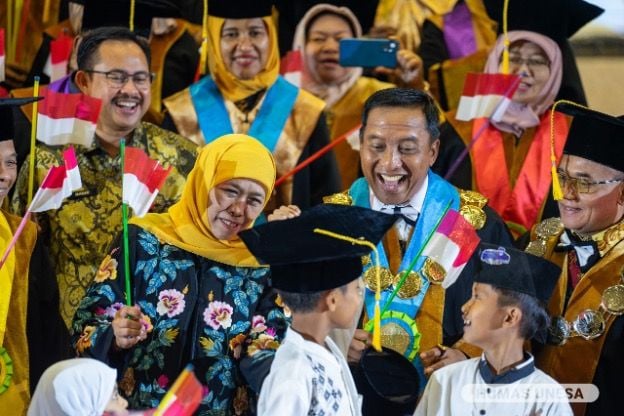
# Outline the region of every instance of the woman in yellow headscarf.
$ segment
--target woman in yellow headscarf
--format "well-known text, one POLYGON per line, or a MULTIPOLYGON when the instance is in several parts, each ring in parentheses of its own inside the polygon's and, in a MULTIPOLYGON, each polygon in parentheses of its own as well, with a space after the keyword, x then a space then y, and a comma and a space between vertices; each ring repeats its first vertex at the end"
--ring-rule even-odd
MULTIPOLYGON (((164 100, 167 112, 162 126, 175 131, 200 145, 210 142, 221 135, 234 132, 251 135, 261 141, 275 156, 278 178, 330 142, 324 114, 324 103, 313 95, 294 86, 279 75, 279 55, 276 29, 269 0, 238 0, 235 7, 225 1, 209 1, 206 32, 207 53, 210 73, 188 88, 164 100)), ((278 188, 268 207, 269 211, 281 205, 296 204, 304 209, 322 202, 322 197, 340 191, 340 180, 333 152, 329 152, 287 180, 278 188)))
POLYGON ((208 385, 209 393, 198 410, 210 409, 230 415, 247 407, 246 387, 239 370, 239 363, 244 360, 256 361, 255 351, 278 346, 278 337, 285 328, 284 316, 267 284, 269 269, 260 266, 237 235, 239 231, 251 227, 270 197, 275 179, 275 164, 270 152, 254 138, 244 135, 226 135, 203 148, 189 176, 181 200, 163 214, 151 214, 132 220, 129 228, 133 307, 123 306, 124 294, 123 259, 119 244, 106 256, 73 321, 73 341, 79 355, 94 357, 115 366, 123 377, 119 387, 132 408, 154 408, 184 367, 190 362, 202 384, 208 385))

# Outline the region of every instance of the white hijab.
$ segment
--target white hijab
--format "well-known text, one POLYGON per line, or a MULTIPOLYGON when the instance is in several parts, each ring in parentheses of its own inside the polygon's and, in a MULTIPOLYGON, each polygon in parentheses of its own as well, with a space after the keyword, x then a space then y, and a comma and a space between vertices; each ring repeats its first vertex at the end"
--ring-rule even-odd
POLYGON ((28 416, 101 416, 113 393, 115 387, 117 371, 94 359, 86 358, 76 358, 58 362, 48 368, 43 374, 35 390, 28 412, 28 416))

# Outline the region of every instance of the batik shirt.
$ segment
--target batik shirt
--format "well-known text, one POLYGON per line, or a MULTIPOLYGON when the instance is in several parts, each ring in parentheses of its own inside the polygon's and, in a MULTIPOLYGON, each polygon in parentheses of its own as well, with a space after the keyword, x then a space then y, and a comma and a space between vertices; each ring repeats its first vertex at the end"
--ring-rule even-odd
MULTIPOLYGON (((60 293, 60 309, 65 323, 69 326, 74 313, 87 288, 92 281, 100 264, 113 240, 121 230, 121 200, 122 194, 120 157, 110 155, 95 141, 90 148, 74 145, 83 186, 65 200, 59 209, 37 214, 37 221, 40 225, 54 265, 60 293)), ((142 123, 135 131, 127 145, 144 150, 150 158, 160 161, 165 167, 173 166, 150 211, 163 212, 180 198, 187 175, 193 167, 196 155, 196 146, 183 137, 148 123, 142 123)), ((67 146, 50 146, 37 144, 34 190, 38 188, 51 166, 63 164, 62 152, 67 146)), ((28 158, 20 170, 11 209, 19 215, 23 214, 27 206, 28 168, 28 158)))
POLYGON ((115 313, 125 302, 122 253, 118 244, 100 266, 93 284, 80 304, 72 326, 72 338, 78 355, 99 359, 116 368, 121 376, 120 391, 128 399, 130 409, 155 408, 187 363, 193 363, 197 377, 208 389, 197 414, 202 415, 236 415, 249 413, 250 394, 239 369, 240 363, 261 360, 272 356, 286 328, 284 313, 274 292, 268 288, 269 269, 230 266, 188 252, 171 245, 161 243, 154 235, 132 224, 129 230, 130 250, 130 269, 132 276, 132 304, 138 304, 146 318, 142 321, 147 331, 147 338, 128 350, 115 350, 111 323, 115 313))

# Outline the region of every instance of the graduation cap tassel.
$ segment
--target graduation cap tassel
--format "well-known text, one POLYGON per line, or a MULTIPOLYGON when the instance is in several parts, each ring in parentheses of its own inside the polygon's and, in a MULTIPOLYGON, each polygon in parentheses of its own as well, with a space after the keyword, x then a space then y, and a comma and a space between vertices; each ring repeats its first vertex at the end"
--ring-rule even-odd
POLYGON ((557 163, 555 151, 555 128, 554 117, 556 109, 558 105, 563 103, 575 106, 581 108, 588 108, 572 101, 566 100, 557 100, 553 105, 551 109, 550 116, 550 127, 551 149, 551 167, 552 185, 553 199, 558 201, 563 199, 563 191, 559 179, 557 172, 557 163))
POLYGON ((129 29, 130 31, 134 31, 134 26, 135 6, 135 0, 131 0, 130 3, 129 25, 129 29))
MULTIPOLYGON (((381 290, 381 284, 380 269, 378 266, 376 270, 376 283, 375 304, 373 322, 373 333, 372 346, 376 351, 381 351, 381 310, 380 306, 381 290)), ((375 263, 377 266, 380 264, 379 255, 376 246, 369 241, 362 239, 358 239, 323 229, 315 228, 313 232, 355 244, 367 246, 372 250, 375 256, 375 263)))
POLYGON ((503 25, 504 43, 504 47, 502 57, 502 74, 509 74, 509 48, 510 42, 508 36, 508 24, 507 20, 509 0, 505 0, 503 8, 503 25))
POLYGON ((208 40, 208 26, 207 22, 208 14, 208 0, 203 0, 203 6, 202 29, 202 40, 200 52, 200 61, 199 74, 204 75, 206 71, 207 54, 208 40))

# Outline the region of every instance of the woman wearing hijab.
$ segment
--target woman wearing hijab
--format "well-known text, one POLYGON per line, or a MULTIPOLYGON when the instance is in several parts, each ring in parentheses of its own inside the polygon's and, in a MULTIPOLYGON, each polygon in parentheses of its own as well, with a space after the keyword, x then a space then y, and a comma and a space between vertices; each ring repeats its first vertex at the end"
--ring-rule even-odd
MULTIPOLYGON (((508 33, 509 39, 510 73, 522 76, 518 89, 512 97, 511 103, 500 121, 491 121, 470 151, 472 165, 473 188, 488 198, 488 204, 497 211, 506 222, 516 237, 523 234, 542 219, 558 215, 556 205, 550 196, 551 182, 551 126, 550 109, 560 87, 562 74, 561 53, 556 43, 546 36, 526 31, 512 31, 508 33)), ((468 146, 471 140, 488 122, 486 117, 465 122, 455 120, 455 112, 451 112, 447 118, 468 146)), ((557 162, 561 157, 568 130, 568 121, 564 115, 556 112, 554 116, 554 148, 557 162)), ((504 41, 501 35, 489 56, 485 68, 485 73, 500 73, 504 41)))
MULTIPOLYGON (((339 64, 339 41, 344 38, 362 37, 362 30, 358 20, 349 8, 323 3, 309 9, 297 26, 293 43, 293 50, 302 52, 303 66, 301 88, 326 101, 330 136, 334 140, 352 131, 349 138, 336 146, 335 151, 342 182, 342 189, 347 189, 360 176, 359 149, 359 136, 357 128, 361 123, 362 112, 366 99, 376 91, 394 87, 394 84, 363 76, 361 67, 344 67, 339 64)), ((420 57, 408 49, 400 49, 397 54, 397 69, 384 68, 383 72, 389 75, 401 86, 423 88, 420 57)), ((444 174, 447 170, 446 160, 452 161, 460 154, 464 147, 463 143, 454 136, 450 138, 454 141, 444 140, 447 136, 442 134, 441 155, 433 167, 434 171, 444 174)))
POLYGON ((117 385, 117 371, 98 360, 87 358, 76 358, 57 362, 46 370, 43 374, 34 393, 28 412, 28 416, 100 416, 110 414, 120 416, 126 414, 127 401, 118 394, 117 385))
POLYGON ((236 234, 240 231, 251 227, 270 197, 275 179, 275 164, 270 152, 258 141, 247 135, 226 135, 203 148, 192 171, 180 201, 163 214, 151 214, 132 220, 129 229, 129 257, 132 280, 132 307, 124 306, 123 251, 118 243, 102 263, 94 282, 81 303, 73 322, 73 342, 79 355, 96 358, 116 368, 121 375, 120 389, 133 409, 154 408, 188 362, 193 363, 197 377, 209 390, 198 411, 211 409, 213 414, 239 414, 247 408, 247 390, 239 369, 240 362, 256 360, 259 351, 276 347, 283 330, 284 316, 275 296, 267 287, 269 268, 261 267, 236 234))
MULTIPOLYGON (((271 2, 267 0, 240 0, 235 7, 225 1, 209 1, 207 48, 210 74, 188 88, 164 100, 167 112, 163 126, 179 133, 200 145, 208 143, 224 134, 233 133, 248 134, 257 138, 273 153, 276 161, 278 178, 292 170, 295 166, 326 145, 329 141, 322 101, 289 83, 279 75, 279 56, 276 27, 271 14, 271 2)), ((340 181, 333 152, 329 152, 289 179, 278 188, 267 212, 281 205, 296 204, 304 209, 322 202, 322 197, 339 191, 340 181)))

